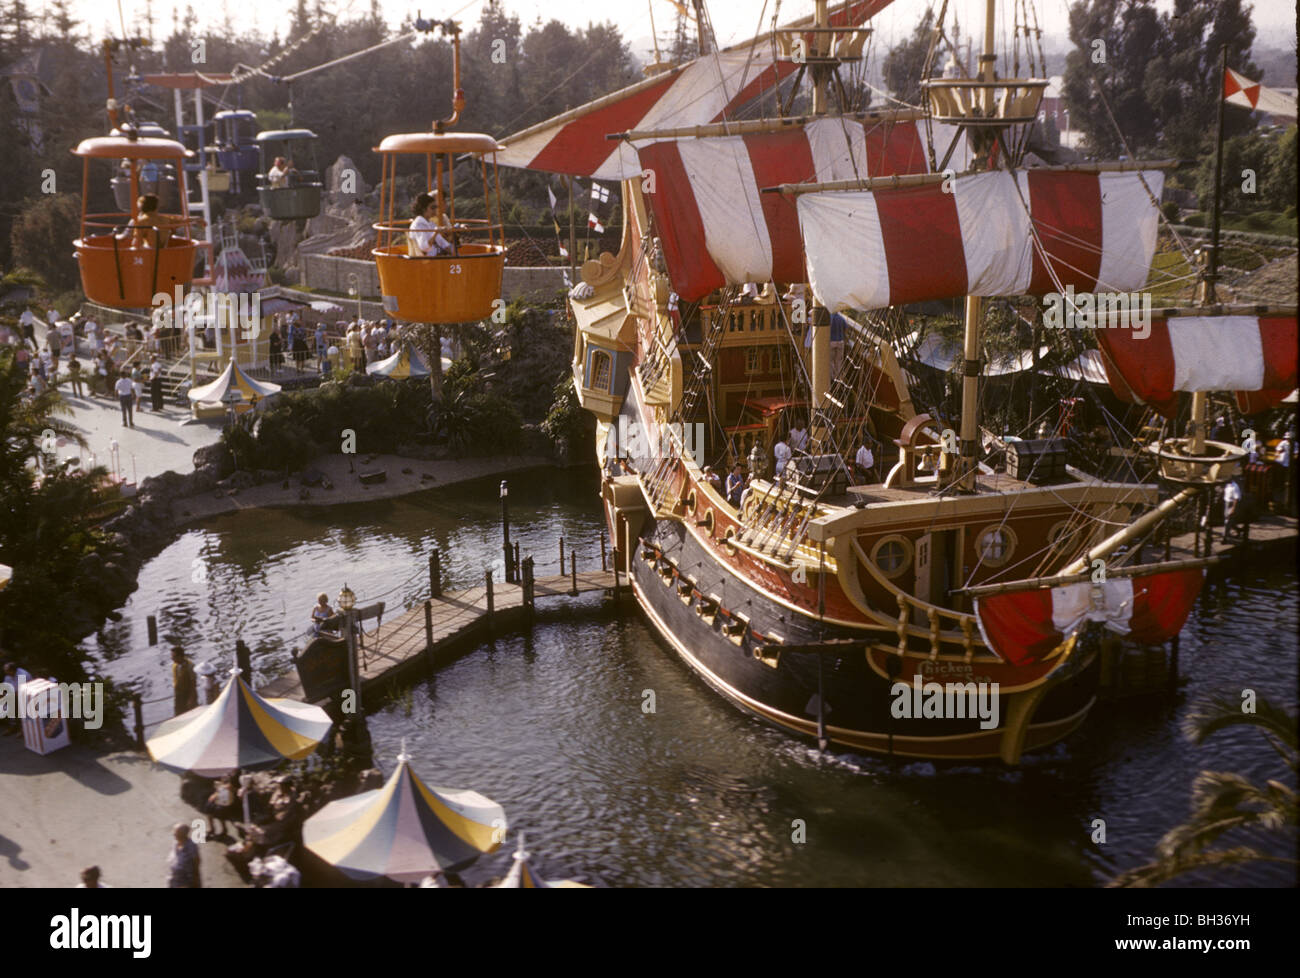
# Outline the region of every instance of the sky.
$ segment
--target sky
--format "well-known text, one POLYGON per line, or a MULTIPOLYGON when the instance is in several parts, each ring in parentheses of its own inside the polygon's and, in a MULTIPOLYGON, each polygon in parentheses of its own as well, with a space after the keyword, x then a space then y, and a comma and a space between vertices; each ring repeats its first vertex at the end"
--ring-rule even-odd
MULTIPOLYGON (((651 5, 656 29, 661 37, 672 27, 676 14, 670 0, 622 0, 617 4, 593 4, 592 0, 503 0, 505 8, 527 26, 538 18, 559 20, 579 28, 594 19, 615 21, 638 57, 646 58, 651 48, 651 5)), ((220 24, 228 8, 237 27, 245 23, 266 35, 277 29, 282 38, 296 4, 294 0, 261 0, 252 4, 239 0, 193 0, 200 24, 220 24)), ((713 0, 707 4, 719 44, 725 46, 755 35, 762 14, 762 25, 769 26, 775 1, 753 0, 713 0)), ((381 8, 391 26, 418 10, 427 18, 455 17, 468 27, 477 21, 481 0, 381 0, 381 8)), ((145 9, 145 0, 72 0, 72 7, 99 37, 109 29, 120 35, 118 11, 119 1, 129 32, 134 33, 145 9)), ((1257 37, 1285 44, 1295 37, 1296 7, 1294 0, 1254 0, 1257 37)), ((912 31, 929 0, 897 0, 874 19, 875 43, 887 47, 912 31)), ((1056 36, 1065 43, 1068 0, 1034 0, 1044 37, 1056 36)), ((983 29, 984 0, 949 0, 949 10, 956 12, 965 33, 983 29)), ((185 1, 153 0, 154 21, 169 31, 173 7, 184 13, 185 1)), ((781 0, 780 19, 783 23, 812 12, 813 0, 781 0)), ((369 9, 370 0, 327 0, 327 9, 361 15, 369 9)), ((1157 7, 1172 7, 1172 0, 1158 0, 1157 7)), ((999 9, 1012 10, 1011 2, 1000 2, 999 9)), ((42 6, 41 0, 31 0, 33 9, 42 6)))

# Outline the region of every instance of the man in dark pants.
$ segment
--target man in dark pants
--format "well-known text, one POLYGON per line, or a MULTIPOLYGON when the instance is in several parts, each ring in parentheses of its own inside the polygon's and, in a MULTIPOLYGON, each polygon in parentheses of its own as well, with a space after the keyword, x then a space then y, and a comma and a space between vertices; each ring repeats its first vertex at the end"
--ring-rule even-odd
POLYGON ((134 386, 129 375, 123 374, 118 379, 114 386, 114 390, 118 397, 122 411, 123 419, 122 426, 134 427, 133 420, 134 386))

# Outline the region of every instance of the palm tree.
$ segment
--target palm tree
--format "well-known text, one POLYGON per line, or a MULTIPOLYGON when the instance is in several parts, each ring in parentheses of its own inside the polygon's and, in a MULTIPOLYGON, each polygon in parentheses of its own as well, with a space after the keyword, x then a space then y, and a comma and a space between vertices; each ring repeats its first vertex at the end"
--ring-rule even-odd
MULTIPOLYGON (((1113 887, 1151 887, 1193 870, 1255 862, 1277 862, 1297 867, 1297 860, 1275 856, 1249 844, 1210 848, 1229 833, 1239 829, 1247 835, 1288 836, 1294 849, 1297 820, 1297 795, 1295 789, 1279 780, 1269 780, 1261 787, 1239 773, 1202 771, 1192 785, 1192 811, 1187 821, 1169 830, 1156 846, 1155 857, 1150 863, 1125 871, 1107 885, 1113 887)), ((1261 697, 1254 713, 1243 712, 1240 701, 1220 696, 1192 710, 1183 721, 1183 731, 1194 743, 1203 743, 1210 735, 1229 727, 1246 724, 1258 729, 1295 777, 1299 762, 1296 717, 1261 697)))

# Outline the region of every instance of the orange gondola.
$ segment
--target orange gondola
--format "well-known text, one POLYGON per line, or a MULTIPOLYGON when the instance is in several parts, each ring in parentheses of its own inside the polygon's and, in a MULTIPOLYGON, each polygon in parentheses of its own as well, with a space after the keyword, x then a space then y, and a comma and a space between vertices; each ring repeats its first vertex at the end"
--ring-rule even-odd
POLYGON ((183 163, 189 152, 176 140, 114 135, 83 140, 72 152, 83 158, 83 199, 80 236, 74 243, 84 292, 90 301, 115 308, 148 308, 154 304, 154 297, 162 293, 172 297, 175 287, 196 284, 193 279, 196 250, 212 248, 209 242, 197 240, 191 232, 196 219, 189 216, 183 163), (128 167, 132 201, 139 197, 142 165, 164 161, 174 163, 180 185, 179 191, 180 214, 158 214, 157 226, 142 228, 142 244, 134 244, 133 214, 121 212, 89 213, 92 160, 125 161, 128 167))
POLYGON ((464 93, 459 87, 459 29, 452 21, 440 26, 452 36, 454 67, 454 112, 449 118, 436 121, 432 132, 389 135, 374 149, 383 157, 379 221, 373 225, 378 237, 373 251, 386 312, 403 321, 441 324, 473 321, 486 318, 499 308, 505 256, 496 155, 500 147, 490 135, 471 133, 445 133, 444 128, 455 123, 464 107, 464 93), (398 161, 403 156, 423 156, 426 193, 445 195, 445 224, 438 226, 448 240, 451 248, 432 257, 415 246, 410 231, 411 220, 394 216, 398 161), (483 218, 457 218, 454 182, 451 178, 456 155, 471 154, 479 163, 484 205, 483 218), (448 176, 448 186, 443 190, 444 170, 448 176))

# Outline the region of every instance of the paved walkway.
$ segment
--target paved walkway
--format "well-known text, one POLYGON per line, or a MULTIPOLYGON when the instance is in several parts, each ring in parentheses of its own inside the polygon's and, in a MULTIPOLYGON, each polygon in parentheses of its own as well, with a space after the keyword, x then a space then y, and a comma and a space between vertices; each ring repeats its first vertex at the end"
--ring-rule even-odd
MULTIPOLYGON (((169 402, 160 414, 146 410, 150 402, 147 390, 142 400, 142 409, 134 413, 135 428, 123 427, 121 408, 116 397, 91 397, 88 382, 82 385, 85 396, 76 398, 69 383, 64 383, 60 389, 64 401, 72 411, 71 423, 86 437, 87 447, 80 450, 75 443, 65 442, 59 446, 59 458, 79 457, 88 464, 93 453, 96 462, 114 471, 128 483, 137 484, 144 479, 170 470, 185 474, 191 470, 194 450, 219 440, 222 428, 220 420, 180 424, 190 418, 189 411, 169 402), (117 445, 117 460, 115 464, 112 451, 114 441, 117 445)), ((89 356, 80 356, 85 377, 93 361, 89 356)), ((67 378, 67 359, 60 358, 60 378, 67 378)), ((42 325, 37 325, 37 332, 42 348, 45 342, 42 325)))
MULTIPOLYGON (((26 749, 20 736, 0 735, 0 887, 75 887, 83 867, 99 865, 105 883, 118 887, 162 887, 166 881, 166 859, 173 824, 202 817, 180 798, 180 776, 155 765, 140 752, 100 752, 75 744, 43 757, 26 749)), ((225 843, 210 839, 201 846, 201 879, 206 887, 245 887, 224 856, 225 843)))

